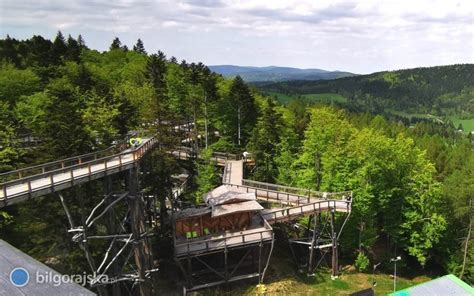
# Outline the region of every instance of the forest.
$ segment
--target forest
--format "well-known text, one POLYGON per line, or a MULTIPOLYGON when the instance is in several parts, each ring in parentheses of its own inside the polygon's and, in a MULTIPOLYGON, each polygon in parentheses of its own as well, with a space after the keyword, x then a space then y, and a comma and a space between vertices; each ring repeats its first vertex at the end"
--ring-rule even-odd
MULTIPOLYGON (((432 121, 420 121, 413 125, 374 114, 378 108, 410 109, 419 112, 451 112, 468 117, 474 116, 473 88, 474 82, 474 65, 461 65, 378 73, 319 82, 286 82, 261 86, 263 92, 246 83, 239 77, 228 79, 209 70, 204 64, 177 60, 162 52, 148 53, 140 39, 130 48, 115 37, 107 51, 102 52, 89 48, 82 37, 64 36, 60 31, 52 41, 37 35, 22 41, 8 36, 0 41, 0 102, 1 116, 0 173, 44 162, 104 149, 116 144, 132 132, 157 134, 162 143, 172 145, 180 141, 165 131, 157 122, 195 122, 194 136, 205 134, 205 140, 196 141, 199 150, 241 153, 248 150, 255 159, 255 167, 247 173, 249 179, 323 191, 353 190, 354 194, 353 211, 341 239, 341 260, 367 273, 373 263, 389 261, 395 255, 403 255, 402 271, 435 274, 452 273, 474 285, 474 246, 472 242, 474 181, 473 136, 460 133, 453 125, 432 121), (294 100, 285 105, 264 94, 265 90, 292 93, 335 92, 349 98, 350 106, 311 104, 301 100, 294 100), (35 145, 26 145, 24 138, 35 139, 35 145)), ((0 237, 61 272, 73 273, 88 270, 81 250, 71 242, 67 232, 67 220, 57 198, 48 196, 0 210, 0 237)), ((173 185, 171 176, 180 172, 179 163, 161 148, 151 154, 153 177, 143 177, 144 190, 156 197, 162 216, 166 216, 166 202, 173 185)), ((190 204, 200 204, 203 194, 219 184, 219 171, 213 164, 195 161, 191 169, 196 177, 185 197, 190 204)), ((81 203, 92 208, 104 190, 97 181, 86 185, 68 190, 64 194, 77 209, 81 203)), ((159 261, 165 264, 169 261, 168 229, 158 229, 154 246, 159 261)), ((392 266, 387 262, 383 268, 390 274, 392 266)))
POLYGON ((408 69, 404 70, 379 72, 367 75, 361 75, 330 80, 318 81, 290 81, 274 83, 255 83, 259 88, 265 91, 279 92, 288 95, 297 95, 327 93, 337 93, 349 99, 342 106, 356 112, 367 112, 381 114, 387 109, 412 113, 431 114, 439 116, 455 115, 465 119, 474 118, 474 64, 458 64, 455 65, 408 69))

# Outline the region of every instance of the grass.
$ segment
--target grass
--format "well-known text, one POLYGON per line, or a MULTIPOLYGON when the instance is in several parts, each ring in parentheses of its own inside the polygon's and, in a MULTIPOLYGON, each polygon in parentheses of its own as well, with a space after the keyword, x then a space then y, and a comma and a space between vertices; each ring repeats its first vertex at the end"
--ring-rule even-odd
MULTIPOLYGON (((345 267, 340 276, 336 280, 331 280, 329 269, 322 269, 317 273, 315 277, 308 277, 304 274, 300 274, 295 271, 294 264, 291 256, 284 256, 280 255, 272 258, 265 279, 265 284, 267 289, 268 295, 347 295, 351 293, 372 287, 372 273, 360 273, 350 266, 345 267)), ((191 295, 257 295, 256 283, 251 281, 243 281, 230 284, 226 287, 224 286, 198 291, 191 295)), ((386 295, 393 292, 393 279, 389 274, 377 273, 374 278, 377 284, 374 289, 376 295, 386 295)), ((397 290, 401 290, 413 286, 431 279, 432 278, 422 275, 412 277, 397 277, 397 290)))
POLYGON ((386 109, 387 112, 392 114, 407 118, 411 119, 413 117, 429 119, 434 120, 442 120, 439 117, 431 114, 423 113, 412 113, 390 109, 386 109))
POLYGON ((321 93, 319 94, 311 94, 303 95, 301 96, 311 102, 316 102, 333 103, 331 102, 338 103, 346 103, 348 99, 338 94, 332 93, 321 93))
POLYGON ((468 119, 461 119, 455 116, 448 117, 453 123, 456 128, 457 128, 459 124, 463 124, 462 125, 464 129, 464 132, 473 132, 474 130, 474 118, 468 119))
MULTIPOLYGON (((442 122, 443 118, 441 117, 429 114, 419 113, 411 113, 389 109, 387 109, 387 112, 400 116, 408 118, 416 117, 420 118, 424 118, 442 122)), ((459 117, 455 116, 449 116, 448 119, 452 121, 455 127, 457 128, 459 124, 462 124, 465 133, 474 132, 474 118, 468 119, 460 119, 459 117)))

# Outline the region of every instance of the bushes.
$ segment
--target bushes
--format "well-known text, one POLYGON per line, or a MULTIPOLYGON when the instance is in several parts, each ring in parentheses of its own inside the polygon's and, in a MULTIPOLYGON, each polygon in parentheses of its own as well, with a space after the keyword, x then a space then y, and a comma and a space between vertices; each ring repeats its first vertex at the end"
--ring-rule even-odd
POLYGON ((357 270, 361 272, 363 272, 367 271, 370 264, 369 258, 364 254, 363 253, 359 253, 356 259, 354 264, 357 270))

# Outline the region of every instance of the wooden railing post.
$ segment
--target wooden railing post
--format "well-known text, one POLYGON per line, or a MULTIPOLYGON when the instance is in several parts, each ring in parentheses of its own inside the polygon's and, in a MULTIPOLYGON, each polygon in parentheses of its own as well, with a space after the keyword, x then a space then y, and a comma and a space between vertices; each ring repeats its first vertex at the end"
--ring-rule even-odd
POLYGON ((31 180, 28 180, 27 185, 28 183, 28 190, 29 198, 31 198, 32 187, 31 186, 31 180))

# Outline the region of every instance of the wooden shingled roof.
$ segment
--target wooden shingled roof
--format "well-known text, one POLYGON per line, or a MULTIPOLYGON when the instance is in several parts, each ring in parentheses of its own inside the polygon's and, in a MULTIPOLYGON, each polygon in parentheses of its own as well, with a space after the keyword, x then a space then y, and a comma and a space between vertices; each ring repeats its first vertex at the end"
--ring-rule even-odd
POLYGON ((263 209, 263 208, 257 201, 251 200, 249 201, 230 203, 228 203, 212 206, 212 217, 217 217, 236 213, 241 212, 248 212, 259 211, 263 209))
POLYGON ((226 185, 222 185, 209 192, 204 196, 204 200, 208 206, 214 206, 222 204, 226 204, 240 202, 256 200, 256 196, 255 193, 243 193, 239 191, 236 191, 226 185))

